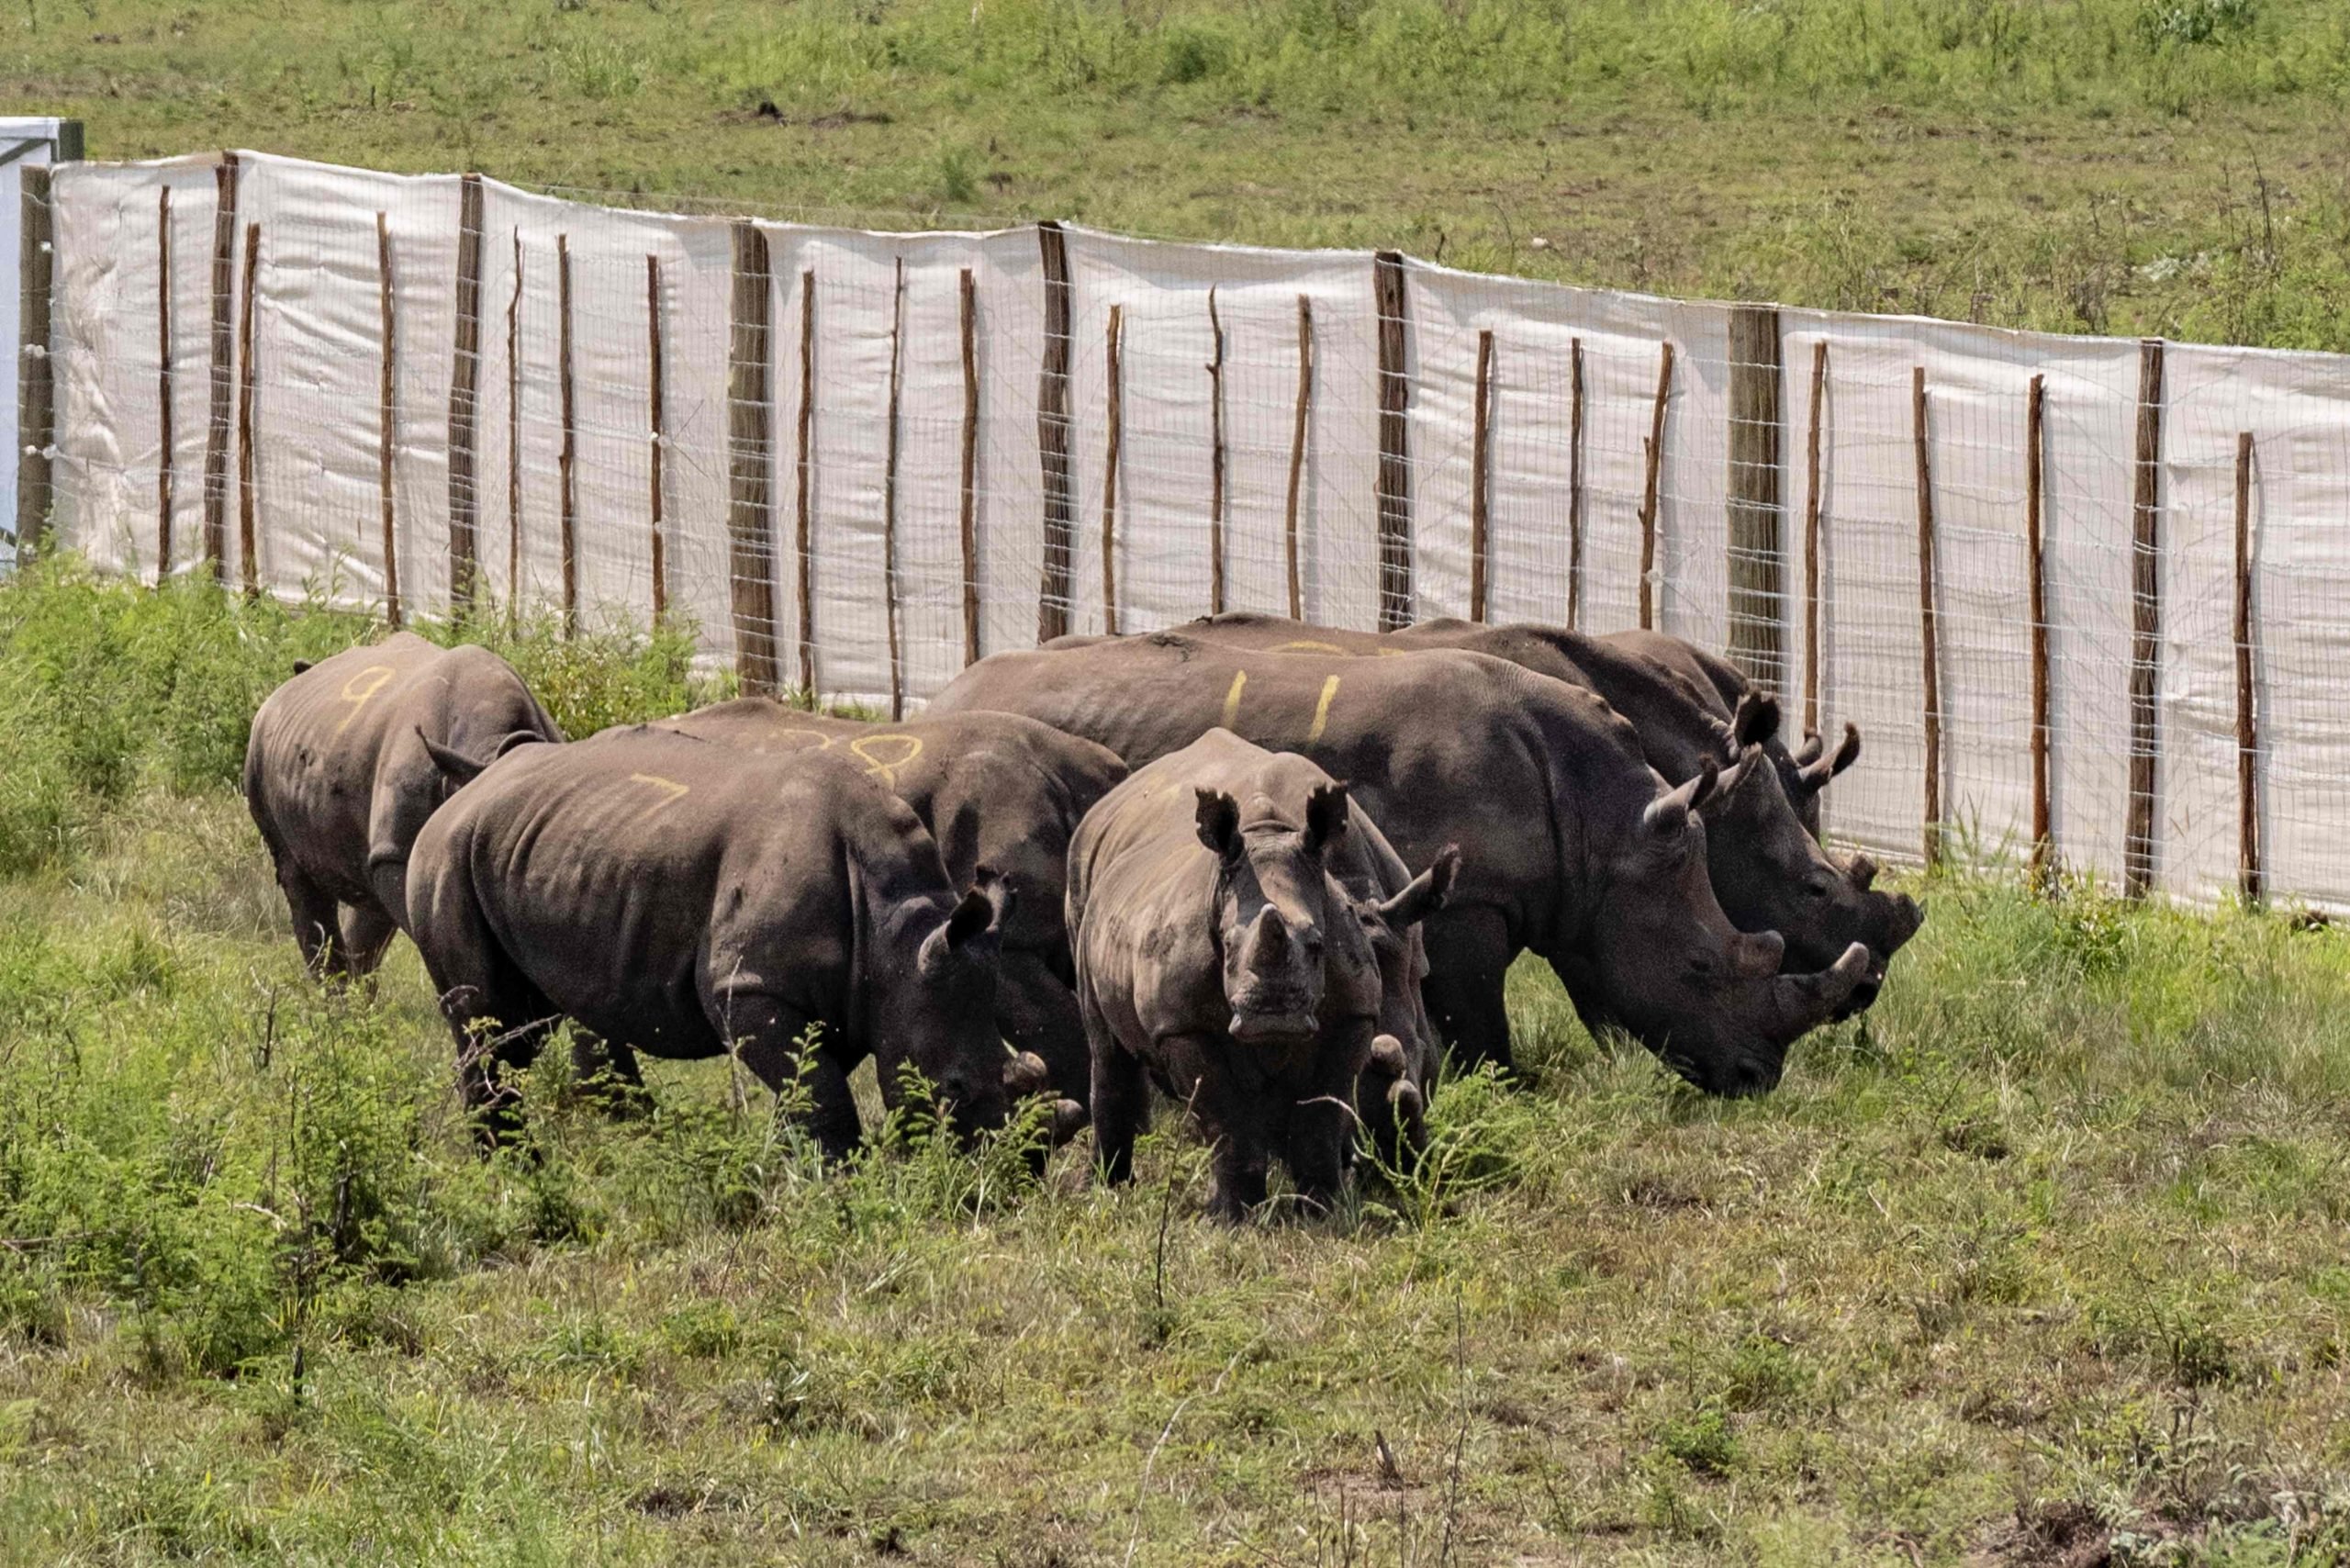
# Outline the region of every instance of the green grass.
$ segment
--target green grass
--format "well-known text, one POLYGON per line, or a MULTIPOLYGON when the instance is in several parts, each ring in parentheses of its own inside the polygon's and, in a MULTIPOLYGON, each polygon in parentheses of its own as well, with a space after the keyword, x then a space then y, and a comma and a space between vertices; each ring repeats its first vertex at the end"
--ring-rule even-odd
POLYGON ((620 201, 824 212, 900 226, 1057 216, 1154 234, 1293 244, 1398 245, 1448 262, 1592 284, 1866 310, 1911 310, 2010 325, 2312 347, 2350 347, 2350 151, 2344 136, 2350 13, 2333 0, 28 0, 0 17, 0 73, 21 108, 82 116, 95 156, 134 157, 239 145, 397 169, 478 168, 523 182, 613 193, 620 201))
MULTIPOLYGON (((1869 1020, 1810 1036, 1771 1099, 1723 1104, 1686 1093, 1641 1054, 1595 1044, 1532 966, 1511 979, 1530 1089, 1468 1078, 1436 1097, 1434 1174, 1324 1226, 1224 1230, 1203 1220, 1203 1151, 1178 1137, 1147 1140, 1133 1189, 1095 1191, 1080 1140, 1032 1182, 1009 1148, 964 1158, 906 1126, 857 1170, 825 1177, 722 1063, 653 1065, 654 1114, 610 1122, 573 1092, 555 1051, 531 1081, 535 1150, 480 1161, 459 1123, 447 1041, 413 950, 400 944, 372 994, 329 995, 304 980, 260 847, 229 784, 245 712, 295 650, 319 653, 368 630, 352 620, 235 604, 192 584, 158 594, 54 571, 0 589, 0 797, 64 828, 27 833, 0 883, 0 1562, 1314 1563, 2026 1563, 2072 1562, 2258 1564, 2350 1562, 2350 947, 2336 932, 2235 910, 2205 916, 1950 878, 1869 1020)), ((569 668, 568 726, 671 710, 694 698, 675 658, 617 630, 589 654, 525 631, 512 644, 533 669, 569 668)))

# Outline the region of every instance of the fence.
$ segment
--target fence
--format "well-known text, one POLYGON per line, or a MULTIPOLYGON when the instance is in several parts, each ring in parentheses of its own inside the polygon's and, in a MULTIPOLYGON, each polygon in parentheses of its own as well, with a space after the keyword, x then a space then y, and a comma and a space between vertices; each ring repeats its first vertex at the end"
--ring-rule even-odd
POLYGON ((1866 756, 1828 797, 1833 834, 1886 856, 1934 854, 1943 831, 2197 900, 2239 889, 2350 908, 2349 756, 2333 687, 2350 639, 2350 361, 2323 355, 2016 333, 1945 322, 1669 300, 1459 273, 1390 253, 1296 252, 1149 242, 1049 224, 991 233, 881 234, 587 207, 470 176, 402 177, 248 154, 130 166, 75 164, 27 189, 26 230, 55 239, 49 331, 28 311, 26 517, 38 516, 53 458, 57 533, 106 568, 145 576, 214 567, 254 591, 315 591, 399 619, 473 602, 545 604, 567 616, 687 614, 751 687, 798 686, 897 710, 919 702, 971 658, 1068 630, 1147 630, 1225 607, 1368 627, 1449 614, 1667 631, 1729 650, 1813 726, 1861 725, 1866 756))

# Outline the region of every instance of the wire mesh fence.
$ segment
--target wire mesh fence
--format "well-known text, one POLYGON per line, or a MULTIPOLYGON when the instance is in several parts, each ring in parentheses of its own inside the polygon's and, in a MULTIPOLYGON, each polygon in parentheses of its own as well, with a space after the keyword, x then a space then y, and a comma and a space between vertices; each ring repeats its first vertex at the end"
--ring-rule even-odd
POLYGON ((474 607, 544 609, 576 622, 682 617, 746 682, 909 711, 973 658, 1065 632, 1150 631, 1217 609, 1269 610, 1364 629, 1448 614, 1611 630, 1646 624, 1727 652, 1811 727, 1861 726, 1865 761, 1827 797, 1831 834, 1882 855, 2037 858, 2195 899, 2241 890, 2350 907, 2339 671, 2350 632, 2350 365, 2333 356, 2015 333, 1953 323, 1671 300, 1460 273, 1385 252, 1292 252, 1142 241, 1050 224, 994 232, 896 234, 595 207, 467 176, 397 176, 242 154, 137 165, 74 164, 27 187, 26 232, 53 240, 53 278, 28 274, 23 406, 28 409, 19 510, 105 567, 142 577, 211 568, 254 591, 318 595, 399 620, 474 607))

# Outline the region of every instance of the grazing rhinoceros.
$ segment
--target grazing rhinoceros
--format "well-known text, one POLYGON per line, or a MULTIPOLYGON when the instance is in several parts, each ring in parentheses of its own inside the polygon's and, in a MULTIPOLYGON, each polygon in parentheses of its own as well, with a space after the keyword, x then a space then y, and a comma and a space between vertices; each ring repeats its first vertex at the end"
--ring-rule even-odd
POLYGON ((897 1103, 902 1066, 912 1062, 933 1082, 966 1135, 1006 1120, 1009 1085, 1025 1075, 995 1034, 995 961, 1011 893, 989 873, 957 898, 932 837, 907 806, 855 764, 822 751, 757 757, 695 738, 636 727, 573 745, 521 746, 493 764, 428 823, 410 857, 411 926, 459 1046, 462 1092, 493 1140, 515 1124, 512 1092, 491 1069, 527 1061, 550 1024, 566 1016, 610 1044, 668 1058, 701 1058, 730 1051, 779 1093, 803 1072, 812 1099, 809 1127, 828 1156, 845 1156, 861 1137, 847 1075, 867 1054, 875 1058, 885 1101, 897 1103))
POLYGON ((1237 1221, 1265 1200, 1269 1159, 1280 1154, 1310 1209, 1326 1210, 1342 1182, 1356 1129, 1358 1080, 1370 1099, 1412 1096, 1403 1041, 1378 1029, 1392 995, 1370 927, 1404 934, 1438 902, 1456 856, 1373 904, 1360 904, 1337 873, 1349 861, 1358 879, 1381 879, 1377 854, 1353 847, 1366 822, 1346 788, 1300 756, 1272 753, 1214 728, 1189 745, 1142 768, 1090 812, 1070 849, 1067 911, 1078 965, 1078 993, 1091 1047, 1097 1159, 1111 1182, 1130 1178, 1132 1144, 1149 1118, 1147 1075, 1168 1095, 1189 1105, 1214 1147, 1214 1215, 1237 1221))
POLYGON ((561 740, 561 733, 510 665, 486 649, 470 645, 443 649, 413 633, 400 633, 375 645, 353 648, 313 665, 304 664, 262 704, 252 722, 243 776, 244 792, 290 910, 295 935, 314 971, 331 976, 364 975, 375 969, 394 933, 406 926, 405 881, 411 845, 453 787, 431 756, 428 743, 485 756, 521 740, 561 740))
POLYGON ((1595 692, 1632 723, 1647 761, 1672 785, 1688 782, 1708 765, 1727 770, 1705 804, 1709 876, 1718 900, 1735 925, 1747 932, 1777 931, 1785 941, 1783 967, 1800 973, 1830 966, 1855 940, 1868 946, 1872 963, 1845 1008, 1854 1014, 1874 1002, 1892 955, 1918 931, 1923 913, 1910 897, 1872 890, 1874 866, 1858 858, 1849 868, 1831 860, 1796 816, 1774 767, 1732 767, 1778 727, 1776 703, 1748 693, 1732 720, 1716 711, 1712 685, 1699 689, 1682 675, 1601 640, 1540 625, 1487 625, 1447 620, 1382 634, 1332 629, 1272 616, 1231 613, 1189 623, 1181 633, 1237 647, 1358 656, 1390 655, 1396 650, 1448 647, 1483 653, 1595 692))
POLYGON ((1138 768, 1220 725, 1264 746, 1299 751, 1350 788, 1408 864, 1427 864, 1449 843, 1460 846, 1464 867, 1446 905, 1423 926, 1431 972, 1425 991, 1437 1032, 1468 1061, 1510 1062, 1503 977, 1515 954, 1531 946, 1554 965, 1587 1021, 1619 1023, 1697 1085, 1716 1092, 1762 1092, 1776 1083, 1787 1045, 1845 1003, 1870 961, 1857 942, 1823 972, 1779 975, 1783 942, 1775 933, 1740 934, 1723 914, 1707 881, 1704 830, 1693 811, 1715 787, 1715 768, 1672 789, 1644 762, 1632 727, 1595 694, 1482 655, 1440 650, 1371 659, 1248 652, 1167 633, 1072 649, 998 655, 970 666, 933 700, 934 711, 1019 711, 1105 745, 1138 768))
POLYGON ((1107 749, 1015 714, 978 713, 921 718, 895 725, 813 715, 766 698, 745 698, 657 722, 654 727, 690 734, 755 754, 787 754, 802 748, 827 751, 855 762, 904 800, 934 837, 952 881, 968 886, 980 867, 993 868, 1015 897, 1002 936, 996 999, 999 1028, 1006 1041, 1042 1058, 1057 1092, 1083 1103, 1091 1091, 1086 1043, 1072 989, 1072 965, 1063 911, 1068 847, 1080 819, 1127 771, 1107 749))
MULTIPOLYGON (((1756 691, 1745 676, 1728 661, 1681 638, 1653 631, 1631 630, 1606 634, 1597 641, 1654 663, 1680 676, 1716 704, 1719 716, 1735 715, 1741 732, 1759 731, 1751 737, 1761 740, 1805 829, 1817 839, 1820 829, 1819 794, 1833 778, 1849 768, 1860 756, 1861 741, 1857 725, 1847 722, 1839 748, 1830 755, 1818 733, 1806 734, 1798 747, 1790 750, 1778 736, 1780 714, 1774 700, 1756 691)), ((1855 856, 1851 863, 1853 876, 1864 888, 1875 870, 1864 856, 1855 856)))

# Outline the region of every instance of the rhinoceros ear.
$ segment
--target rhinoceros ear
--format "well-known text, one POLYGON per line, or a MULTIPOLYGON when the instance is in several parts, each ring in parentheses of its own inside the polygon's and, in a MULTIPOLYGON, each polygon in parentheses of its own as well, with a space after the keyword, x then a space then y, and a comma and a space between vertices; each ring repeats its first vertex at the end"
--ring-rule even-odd
POLYGON ((1755 775, 1762 755, 1759 745, 1749 745, 1734 765, 1719 772, 1712 790, 1704 797, 1698 806, 1700 815, 1709 820, 1718 815, 1735 799, 1740 789, 1755 775))
POLYGON ((1014 902, 1013 890, 996 871, 983 865, 975 869, 975 879, 949 918, 944 929, 950 947, 959 947, 977 937, 1000 931, 1011 913, 1014 902))
POLYGON ((462 787, 479 776, 496 758, 496 755, 477 758, 435 742, 419 725, 414 731, 431 759, 451 786, 462 787))
POLYGON ((1460 866, 1460 853, 1458 845, 1447 845, 1428 868, 1404 889, 1379 906, 1379 915, 1392 929, 1400 931, 1422 920, 1445 905, 1460 866))
POLYGON ((1222 857, 1229 858, 1239 848, 1237 803, 1229 793, 1201 787, 1196 791, 1196 818, 1198 835, 1203 845, 1222 857))
POLYGON ((1708 757, 1696 777, 1654 799, 1644 811, 1642 827, 1651 836, 1667 843, 1678 843, 1688 824, 1689 814, 1713 792, 1718 777, 1718 766, 1708 757))
POLYGON ((1843 740, 1832 756, 1815 756, 1802 766, 1798 776, 1803 787, 1815 793, 1825 787, 1830 780, 1852 766, 1859 756, 1861 748, 1860 734, 1856 725, 1847 722, 1843 740))
POLYGON ((1732 722, 1735 743, 1740 749, 1762 743, 1776 734, 1780 726, 1781 713, 1776 700, 1769 696, 1749 691, 1740 697, 1732 722))
POLYGON ((935 974, 952 954, 980 939, 1000 935, 1002 923, 1008 917, 1013 903, 1012 889, 992 871, 983 867, 977 870, 973 885, 966 891, 946 921, 925 936, 916 960, 923 973, 935 974))
POLYGON ((1307 799, 1304 846, 1309 853, 1321 853, 1345 832, 1348 820, 1348 785, 1344 781, 1315 787, 1307 799))
POLYGON ((1824 748, 1824 742, 1817 731, 1807 732, 1801 744, 1790 753, 1791 759, 1800 767, 1807 766, 1818 758, 1824 748))

